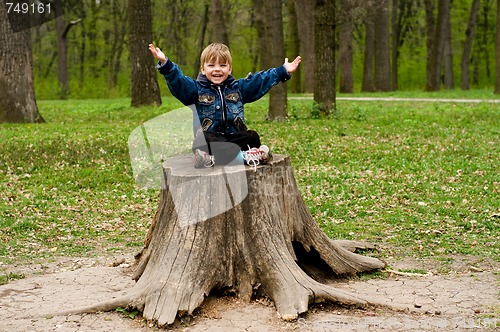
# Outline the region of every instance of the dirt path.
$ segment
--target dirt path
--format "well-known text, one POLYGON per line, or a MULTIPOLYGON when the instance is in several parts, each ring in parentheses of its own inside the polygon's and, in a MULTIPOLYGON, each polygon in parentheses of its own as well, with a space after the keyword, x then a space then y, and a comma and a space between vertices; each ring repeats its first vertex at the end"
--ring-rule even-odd
MULTIPOLYGON (((329 304, 313 306, 308 314, 301 317, 295 322, 288 323, 279 319, 271 303, 265 299, 258 299, 249 304, 240 302, 233 297, 209 297, 192 319, 177 323, 168 330, 179 331, 330 331, 455 331, 500 330, 500 306, 499 263, 469 259, 456 259, 454 265, 448 266, 445 274, 414 275, 402 273, 395 273, 384 279, 352 280, 341 280, 335 286, 349 291, 380 298, 387 298, 396 303, 404 304, 411 308, 420 307, 421 314, 411 314, 397 313, 385 310, 366 310, 348 309, 329 304)), ((15 331, 19 332, 78 331, 106 332, 159 331, 139 318, 131 319, 117 312, 66 316, 49 316, 53 312, 96 303, 118 295, 133 286, 128 262, 132 262, 132 256, 102 258, 98 260, 66 258, 54 264, 10 267, 9 272, 23 273, 28 277, 0 286, 0 331, 15 331), (109 266, 123 263, 115 268, 109 266)), ((430 260, 422 261, 396 261, 390 264, 393 270, 416 269, 435 272, 443 267, 430 260)), ((0 270, 5 272, 6 268, 0 266, 0 270)))

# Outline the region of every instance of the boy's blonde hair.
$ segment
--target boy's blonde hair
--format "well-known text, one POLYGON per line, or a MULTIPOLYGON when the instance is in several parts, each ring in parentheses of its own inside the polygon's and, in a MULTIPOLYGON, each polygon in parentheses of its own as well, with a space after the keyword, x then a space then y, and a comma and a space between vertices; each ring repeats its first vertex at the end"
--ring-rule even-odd
POLYGON ((219 43, 212 43, 207 46, 203 51, 201 55, 200 60, 201 68, 205 63, 214 62, 217 60, 222 63, 226 63, 232 66, 232 59, 231 54, 229 48, 225 44, 219 43))

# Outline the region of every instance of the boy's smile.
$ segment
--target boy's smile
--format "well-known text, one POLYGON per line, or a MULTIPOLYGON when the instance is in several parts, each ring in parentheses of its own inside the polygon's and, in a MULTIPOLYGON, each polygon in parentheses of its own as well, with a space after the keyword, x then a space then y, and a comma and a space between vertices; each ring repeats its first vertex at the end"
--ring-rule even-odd
POLYGON ((204 63, 202 69, 202 73, 206 76, 209 81, 215 84, 220 84, 224 82, 228 77, 231 74, 232 68, 228 63, 220 63, 220 59, 216 59, 211 61, 204 63))

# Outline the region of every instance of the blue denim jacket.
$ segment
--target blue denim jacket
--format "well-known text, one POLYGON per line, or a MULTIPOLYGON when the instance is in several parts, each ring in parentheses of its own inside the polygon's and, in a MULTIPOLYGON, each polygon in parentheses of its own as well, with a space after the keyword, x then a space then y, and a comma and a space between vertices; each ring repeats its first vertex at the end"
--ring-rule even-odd
MULTIPOLYGON (((230 133, 247 130, 244 117, 244 104, 256 101, 266 94, 273 86, 286 81, 291 77, 284 66, 263 71, 254 74, 250 74, 245 78, 236 80, 231 74, 221 85, 212 84, 201 72, 196 80, 184 75, 178 65, 168 59, 164 65, 158 64, 157 68, 164 77, 173 96, 187 106, 195 105, 202 131, 225 133, 230 133)), ((199 128, 194 128, 195 133, 199 128)))

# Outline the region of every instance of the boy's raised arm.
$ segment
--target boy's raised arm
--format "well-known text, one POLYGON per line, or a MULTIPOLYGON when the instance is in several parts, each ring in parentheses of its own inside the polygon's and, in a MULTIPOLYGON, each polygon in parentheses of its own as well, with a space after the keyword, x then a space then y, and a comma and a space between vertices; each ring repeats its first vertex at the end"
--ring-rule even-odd
POLYGON ((187 76, 183 75, 182 70, 175 64, 169 60, 161 50, 160 48, 156 47, 152 44, 149 44, 149 49, 152 55, 159 61, 159 65, 157 67, 159 71, 165 78, 170 91, 174 97, 187 106, 193 104, 197 98, 197 90, 195 80, 187 76))
POLYGON ((301 57, 297 56, 292 62, 288 62, 288 58, 285 58, 285 61, 283 65, 277 68, 271 68, 265 71, 261 71, 255 74, 250 74, 245 78, 239 80, 244 103, 247 103, 255 101, 259 99, 264 95, 275 85, 281 82, 284 82, 290 79, 292 73, 296 71, 301 61, 301 57))

